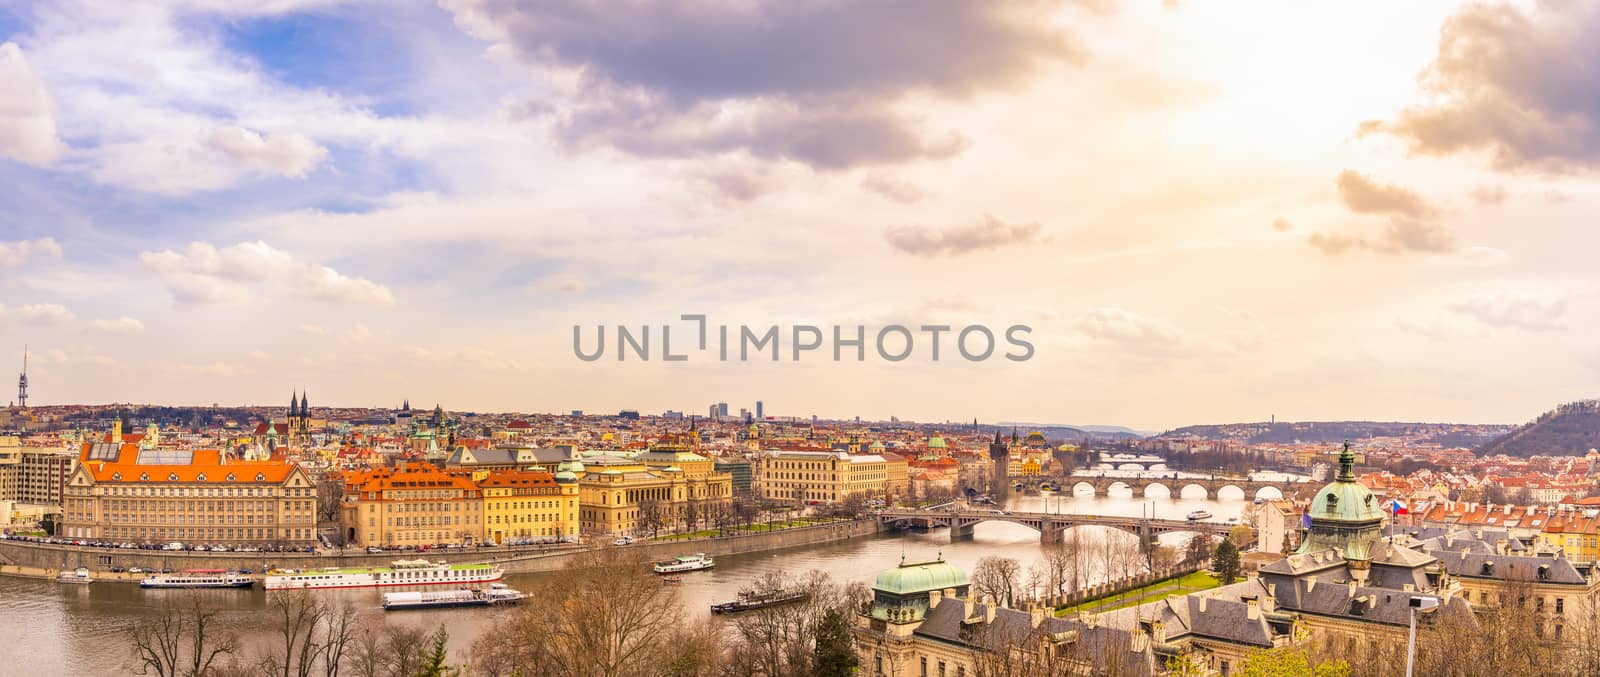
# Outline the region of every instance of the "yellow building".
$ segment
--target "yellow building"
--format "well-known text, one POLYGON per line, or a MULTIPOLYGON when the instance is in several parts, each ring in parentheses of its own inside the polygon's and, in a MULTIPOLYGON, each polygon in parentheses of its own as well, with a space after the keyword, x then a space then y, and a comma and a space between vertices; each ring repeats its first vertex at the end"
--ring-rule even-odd
POLYGON ((142 448, 136 443, 103 442, 84 444, 80 460, 64 490, 61 536, 72 538, 148 543, 182 542, 187 544, 243 546, 271 544, 300 547, 315 543, 316 486, 308 474, 297 465, 276 457, 260 461, 238 461, 217 450, 188 450, 142 448))
POLYGON ((466 473, 448 473, 426 463, 412 463, 396 468, 385 467, 346 472, 342 476, 344 490, 342 502, 343 522, 347 543, 354 546, 410 546, 473 542, 485 532, 482 492, 466 473))
POLYGON ((732 502, 732 474, 715 472, 713 461, 678 446, 664 446, 630 457, 623 455, 601 455, 588 457, 574 469, 570 463, 562 466, 579 474, 581 527, 584 533, 615 535, 632 534, 653 523, 658 528, 684 522, 700 522, 732 502))
MULTIPOLYGON (((886 496, 890 485, 889 464, 882 455, 855 455, 841 451, 775 451, 757 458, 758 493, 764 499, 805 503, 838 502, 854 494, 880 499, 886 496)), ((896 463, 896 474, 902 470, 903 464, 896 463)))
POLYGON ((501 470, 490 472, 477 483, 482 492, 484 525, 483 540, 496 543, 549 540, 577 536, 579 532, 579 491, 576 478, 571 472, 558 476, 543 472, 501 470))

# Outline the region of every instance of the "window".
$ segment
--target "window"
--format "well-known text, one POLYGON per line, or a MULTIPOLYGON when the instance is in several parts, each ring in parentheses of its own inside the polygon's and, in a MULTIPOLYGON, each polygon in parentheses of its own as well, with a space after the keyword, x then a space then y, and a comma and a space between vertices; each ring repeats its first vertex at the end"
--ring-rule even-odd
MULTIPOLYGON (((1559 614, 1564 613, 1564 598, 1558 597, 1555 600, 1555 613, 1559 614)), ((1559 634, 1559 625, 1558 627, 1558 632, 1559 634)))
POLYGON ((920 673, 921 677, 928 677, 928 662, 926 657, 920 657, 920 673))

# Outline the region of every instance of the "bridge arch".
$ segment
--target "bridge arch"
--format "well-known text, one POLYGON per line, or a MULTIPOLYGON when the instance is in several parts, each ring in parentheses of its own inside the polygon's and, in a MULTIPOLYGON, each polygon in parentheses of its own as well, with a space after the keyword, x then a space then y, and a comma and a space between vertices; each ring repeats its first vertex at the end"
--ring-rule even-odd
POLYGON ((1178 495, 1181 498, 1190 498, 1209 499, 1211 491, 1201 483, 1190 482, 1181 486, 1178 495))
POLYGON ((1145 497, 1152 498, 1172 498, 1173 494, 1172 489, 1167 485, 1158 481, 1152 481, 1145 484, 1139 494, 1145 497), (1159 491, 1153 496, 1151 491, 1159 488, 1159 491))
POLYGON ((1104 495, 1110 497, 1115 490, 1119 495, 1122 491, 1126 491, 1130 497, 1137 495, 1136 484, 1128 481, 1120 480, 1114 480, 1106 484, 1104 488, 1104 495))
POLYGON ((1115 469, 1120 470, 1143 471, 1147 469, 1146 468, 1144 463, 1136 462, 1118 462, 1115 469))
POLYGON ((1284 490, 1276 486, 1264 486, 1256 489, 1252 497, 1265 500, 1281 500, 1285 498, 1284 490))
POLYGON ((1232 483, 1228 483, 1218 487, 1215 491, 1215 498, 1218 500, 1244 500, 1247 495, 1244 489, 1232 483))
POLYGON ((1098 493, 1098 489, 1094 483, 1083 479, 1072 484, 1070 490, 1072 494, 1076 495, 1081 494, 1094 495, 1098 493), (1079 489, 1086 489, 1086 492, 1079 489))

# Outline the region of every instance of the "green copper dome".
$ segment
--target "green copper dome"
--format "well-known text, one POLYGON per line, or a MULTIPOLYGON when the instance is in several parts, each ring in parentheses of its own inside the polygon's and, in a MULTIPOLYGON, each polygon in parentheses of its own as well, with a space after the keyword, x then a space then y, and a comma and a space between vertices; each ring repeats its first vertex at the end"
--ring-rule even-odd
POLYGON ((947 448, 947 444, 941 436, 936 435, 928 439, 927 444, 927 448, 940 449, 947 448))
POLYGON ((1332 549, 1348 560, 1363 561, 1368 560, 1371 546, 1381 538, 1382 523, 1385 516, 1379 502, 1370 489, 1358 482, 1353 471, 1354 456, 1350 448, 1350 444, 1347 440, 1339 459, 1340 469, 1335 481, 1327 485, 1315 495, 1307 509, 1310 524, 1308 533, 1298 552, 1306 553, 1332 549))
POLYGON ((575 482, 579 479, 572 471, 561 471, 556 474, 554 478, 557 482, 561 482, 566 483, 575 482))
POLYGON ((959 568, 942 560, 942 558, 930 562, 914 563, 902 563, 898 566, 880 573, 873 587, 877 591, 904 596, 916 595, 949 588, 961 588, 969 585, 967 575, 959 568))

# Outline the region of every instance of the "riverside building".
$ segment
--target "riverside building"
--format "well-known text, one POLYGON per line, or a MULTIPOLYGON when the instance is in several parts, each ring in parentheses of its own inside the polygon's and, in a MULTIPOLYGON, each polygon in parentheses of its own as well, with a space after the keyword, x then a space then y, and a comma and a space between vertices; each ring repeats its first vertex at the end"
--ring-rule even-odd
MULTIPOLYGON (((765 499, 798 503, 820 503, 841 501, 853 495, 882 498, 889 492, 889 464, 883 456, 875 454, 854 454, 844 451, 772 451, 757 458, 757 473, 759 496, 765 499)), ((903 469, 903 464, 896 464, 897 468, 903 469)))
POLYGON ((316 485, 304 470, 280 456, 254 461, 237 460, 231 453, 213 449, 182 450, 111 441, 84 443, 79 461, 64 490, 61 535, 70 538, 148 543, 308 546, 316 542, 316 485))

